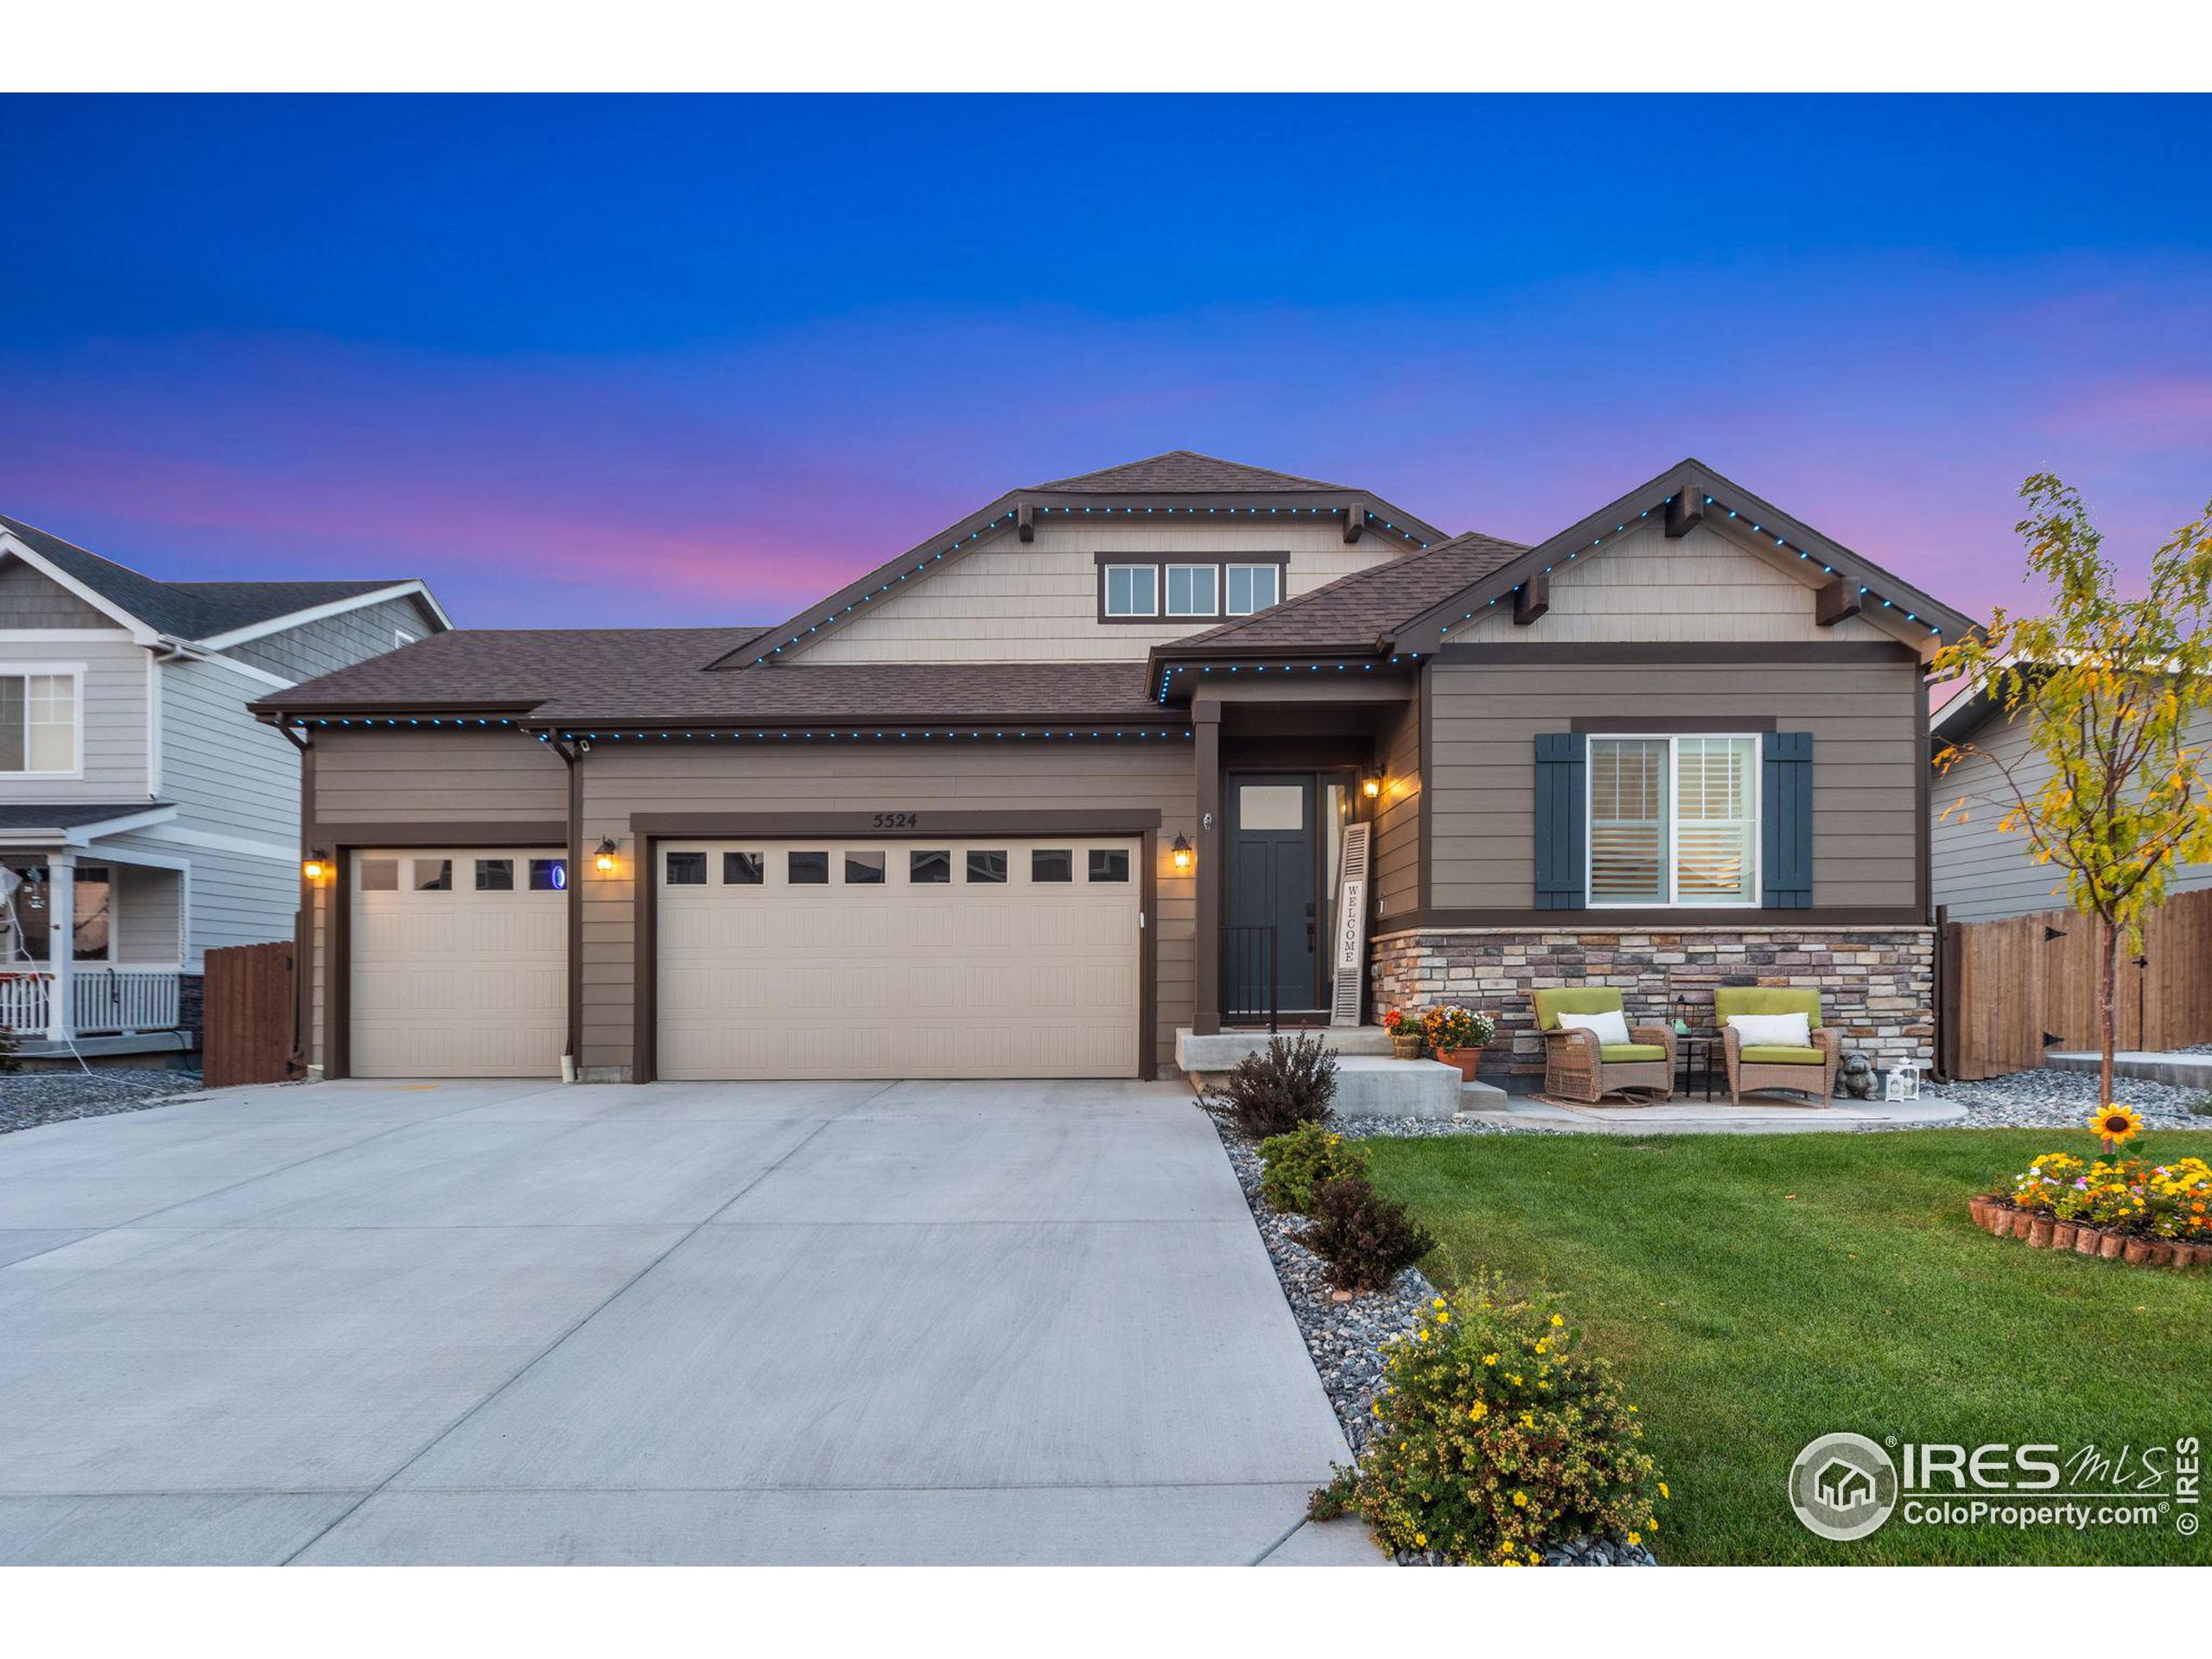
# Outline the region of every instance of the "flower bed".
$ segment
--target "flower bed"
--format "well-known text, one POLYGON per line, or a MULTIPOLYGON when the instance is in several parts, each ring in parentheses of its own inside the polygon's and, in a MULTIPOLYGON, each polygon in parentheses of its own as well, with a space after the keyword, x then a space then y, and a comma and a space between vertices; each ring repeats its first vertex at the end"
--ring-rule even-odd
POLYGON ((2196 1156, 2159 1162, 2140 1154, 2124 1157, 2119 1148, 2140 1133, 2140 1118, 2126 1106, 2106 1104, 2091 1116, 2089 1125, 2101 1141, 2102 1155, 2087 1158, 2062 1151, 2043 1154, 2014 1179, 2008 1192, 1975 1197, 1968 1206, 1975 1222, 1994 1236, 2018 1237, 2031 1245, 2141 1265, 2193 1268, 2212 1267, 2212 1165, 2196 1156))

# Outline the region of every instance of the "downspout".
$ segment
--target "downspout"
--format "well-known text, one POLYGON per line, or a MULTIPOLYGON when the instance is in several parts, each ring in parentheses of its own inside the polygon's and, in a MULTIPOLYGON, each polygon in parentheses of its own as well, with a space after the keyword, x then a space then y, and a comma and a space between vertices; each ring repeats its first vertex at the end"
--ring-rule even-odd
POLYGON ((582 864, 582 783, 579 747, 549 732, 543 739, 563 760, 567 772, 567 922, 565 935, 568 1041, 562 1059, 562 1078, 564 1084, 581 1081, 581 1005, 582 888, 578 879, 582 864))

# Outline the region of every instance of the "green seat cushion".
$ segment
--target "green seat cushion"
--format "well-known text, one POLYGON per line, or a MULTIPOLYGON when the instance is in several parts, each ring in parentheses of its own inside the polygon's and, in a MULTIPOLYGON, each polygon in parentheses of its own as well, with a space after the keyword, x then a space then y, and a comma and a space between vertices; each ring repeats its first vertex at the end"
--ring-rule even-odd
POLYGON ((1739 1053, 1740 1061, 1744 1064, 1819 1066, 1825 1064, 1826 1056, 1821 1049, 1777 1046, 1751 1046, 1743 1047, 1739 1053))
POLYGON ((1777 987, 1726 987, 1715 989, 1716 1025, 1725 1027, 1732 1014, 1783 1014, 1802 1012, 1807 1014, 1811 1029, 1821 1028, 1821 994, 1818 990, 1777 987))
POLYGON ((1615 1063, 1662 1061, 1665 1058, 1666 1050, 1662 1046, 1640 1043, 1604 1045, 1601 1048, 1601 1057, 1604 1061, 1615 1063))
POLYGON ((1559 1028, 1559 1016, 1562 1012, 1585 1015, 1624 1009, 1621 993, 1618 988, 1601 987, 1573 987, 1537 990, 1533 994, 1541 1030, 1548 1031, 1559 1028))

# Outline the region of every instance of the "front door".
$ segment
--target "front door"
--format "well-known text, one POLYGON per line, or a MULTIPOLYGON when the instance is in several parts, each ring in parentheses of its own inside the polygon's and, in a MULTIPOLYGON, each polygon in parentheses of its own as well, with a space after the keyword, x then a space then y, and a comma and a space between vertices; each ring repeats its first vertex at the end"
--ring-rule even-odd
POLYGON ((1268 1012, 1268 966, 1274 963, 1277 1007, 1284 1010, 1309 1011, 1318 1007, 1317 969, 1319 922, 1314 773, 1235 774, 1230 779, 1227 926, 1222 952, 1224 1016, 1248 1020, 1268 1012))

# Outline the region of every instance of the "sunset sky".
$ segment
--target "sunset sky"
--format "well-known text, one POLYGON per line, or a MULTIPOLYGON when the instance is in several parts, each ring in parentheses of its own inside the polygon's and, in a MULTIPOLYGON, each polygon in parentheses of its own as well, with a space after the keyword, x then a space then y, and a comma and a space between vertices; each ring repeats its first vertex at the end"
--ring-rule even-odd
POLYGON ((1011 487, 1180 448, 1368 487, 1438 524, 1535 541, 1689 454, 1974 614, 2024 601, 2012 524, 2023 475, 2053 469, 2082 488, 2126 565, 2212 497, 2212 104, 2202 99, 9 99, 0 162, 0 509, 160 576, 424 575, 463 626, 772 622, 1011 487))

